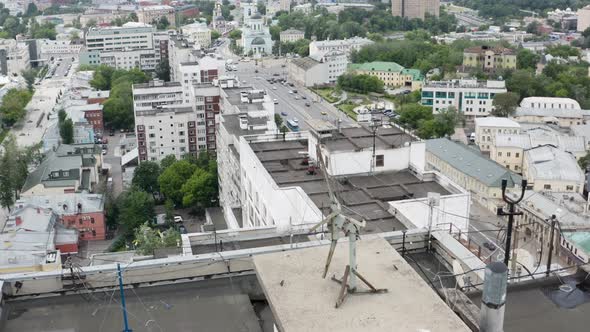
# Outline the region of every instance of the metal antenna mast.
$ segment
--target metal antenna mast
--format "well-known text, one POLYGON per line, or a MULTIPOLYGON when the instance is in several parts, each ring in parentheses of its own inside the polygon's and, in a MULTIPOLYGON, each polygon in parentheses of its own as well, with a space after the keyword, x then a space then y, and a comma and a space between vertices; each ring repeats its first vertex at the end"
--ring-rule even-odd
POLYGON ((330 279, 341 284, 341 289, 335 306, 337 308, 341 306, 345 300, 348 294, 363 293, 382 293, 387 292, 387 289, 377 289, 357 271, 356 252, 356 242, 360 237, 360 229, 366 226, 366 222, 363 218, 362 222, 343 214, 341 205, 333 191, 322 156, 319 144, 317 146, 317 159, 325 178, 327 184, 330 201, 331 213, 323 220, 310 229, 312 232, 325 224, 329 227, 331 236, 331 243, 323 274, 324 279, 326 276, 338 241, 340 230, 348 237, 349 243, 349 263, 346 267, 342 279, 338 279, 334 276, 330 279), (357 276, 370 290, 357 290, 357 276))

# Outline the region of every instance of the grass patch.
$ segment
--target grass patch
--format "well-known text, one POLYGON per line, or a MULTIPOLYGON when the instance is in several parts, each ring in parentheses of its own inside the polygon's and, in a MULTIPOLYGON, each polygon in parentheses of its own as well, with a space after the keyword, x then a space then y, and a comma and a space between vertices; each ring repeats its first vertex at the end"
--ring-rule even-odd
POLYGON ((321 96, 322 98, 331 103, 334 103, 338 101, 340 99, 337 97, 335 97, 331 94, 333 94, 334 90, 333 88, 317 88, 312 90, 321 96))
POLYGON ((358 105, 356 105, 349 103, 344 103, 337 106, 339 110, 340 110, 346 114, 348 116, 354 120, 357 121, 357 114, 352 110, 358 105))

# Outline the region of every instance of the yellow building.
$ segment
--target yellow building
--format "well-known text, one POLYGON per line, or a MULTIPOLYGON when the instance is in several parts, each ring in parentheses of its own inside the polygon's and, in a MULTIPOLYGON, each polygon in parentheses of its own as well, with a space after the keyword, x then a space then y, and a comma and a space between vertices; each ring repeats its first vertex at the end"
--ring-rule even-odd
POLYGON ((412 91, 421 89, 424 79, 419 70, 415 69, 406 69, 402 66, 394 62, 369 62, 371 63, 353 64, 349 65, 350 70, 357 74, 364 74, 377 77, 384 82, 385 87, 392 88, 405 87, 412 90, 412 91))
POLYGON ((472 47, 464 50, 463 61, 463 66, 467 68, 480 68, 485 71, 493 71, 497 69, 516 69, 517 57, 515 52, 511 49, 498 47, 499 48, 492 48, 488 46, 481 46, 477 47, 472 47))

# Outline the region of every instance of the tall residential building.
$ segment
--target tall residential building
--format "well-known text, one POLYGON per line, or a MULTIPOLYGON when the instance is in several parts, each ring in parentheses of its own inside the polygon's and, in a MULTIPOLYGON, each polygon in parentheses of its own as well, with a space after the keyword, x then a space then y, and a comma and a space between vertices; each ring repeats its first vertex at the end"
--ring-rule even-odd
POLYGON ((487 46, 478 46, 465 49, 463 57, 463 66, 469 68, 478 68, 487 71, 493 71, 497 69, 516 69, 516 59, 517 61, 516 53, 511 49, 499 47, 494 48, 487 46))
POLYGON ((507 92, 504 81, 478 81, 474 79, 461 79, 463 80, 440 81, 435 81, 427 82, 422 88, 422 97, 421 101, 422 105, 429 106, 436 112, 447 108, 453 106, 467 117, 474 117, 487 116, 493 111, 493 100, 496 94, 507 92))
POLYGON ((150 71, 155 70, 160 61, 168 57, 168 45, 169 37, 166 32, 157 32, 155 28, 148 24, 133 22, 129 22, 120 27, 91 28, 87 33, 85 38, 86 46, 80 54, 80 64, 97 65, 103 64, 120 69, 128 69, 137 68, 150 71))
POLYGON ((410 19, 418 18, 419 19, 424 19, 427 14, 438 17, 440 9, 440 0, 391 0, 392 6, 392 16, 398 16, 410 19))
POLYGON ((29 46, 24 42, 17 41, 13 39, 0 39, 0 74, 7 76, 8 75, 12 75, 16 76, 21 74, 22 71, 30 68, 30 59, 29 46))
POLYGON ((177 82, 165 82, 157 80, 142 84, 133 85, 133 90, 135 121, 138 146, 139 160, 160 160, 168 155, 172 154, 179 158, 188 153, 195 155, 200 151, 206 150, 214 153, 216 149, 215 122, 220 109, 219 88, 211 84, 217 77, 217 68, 209 67, 206 61, 201 62, 181 62, 177 69, 177 82))

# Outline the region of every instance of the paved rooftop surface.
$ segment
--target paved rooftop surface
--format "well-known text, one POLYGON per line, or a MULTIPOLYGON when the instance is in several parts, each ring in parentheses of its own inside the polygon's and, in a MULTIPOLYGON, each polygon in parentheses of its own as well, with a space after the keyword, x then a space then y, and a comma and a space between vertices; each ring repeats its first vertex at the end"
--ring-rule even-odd
MULTIPOLYGON (((356 128, 344 128, 339 132, 333 133, 333 137, 324 140, 323 142, 329 151, 357 151, 367 149, 372 149, 373 145, 373 134, 369 127, 360 126, 356 128)), ((380 127, 376 134, 375 144, 377 149, 392 149, 401 147, 406 143, 414 140, 412 137, 398 128, 394 127, 386 128, 380 127)))
MULTIPOLYGON (((253 256, 258 279, 273 312, 277 326, 282 332, 305 331, 399 331, 442 331, 465 332, 470 331, 465 325, 392 247, 383 239, 366 237, 357 243, 358 271, 377 288, 388 288, 388 293, 368 295, 349 296, 340 308, 335 308, 335 303, 341 286, 328 278, 321 278, 329 246, 323 246, 305 249, 253 256)), ((341 241, 336 248, 328 276, 335 275, 340 278, 348 261, 348 244, 341 241)), ((358 284, 359 288, 366 289, 364 285, 358 284)))
MULTIPOLYGON (((130 327, 134 332, 147 331, 201 331, 254 332, 263 331, 247 294, 243 293, 237 285, 239 278, 225 278, 221 279, 125 290, 130 327)), ((37 331, 66 332, 123 331, 123 322, 118 289, 112 297, 112 291, 94 293, 86 296, 90 300, 86 300, 80 295, 76 295, 19 301, 7 302, 8 316, 4 332, 37 331)))
MULTIPOLYGON (((576 285, 584 279, 585 275, 562 277, 561 279, 565 284, 570 285, 572 292, 566 292, 558 289, 562 284, 557 278, 549 282, 532 281, 522 285, 509 286, 507 295, 504 328, 504 332, 519 332, 523 331, 546 332, 575 332, 588 330, 588 326, 590 311, 590 293, 581 291, 576 285)), ((476 306, 481 306, 481 293, 469 296, 476 306)), ((586 279, 586 290, 590 285, 590 280, 586 279)))
MULTIPOLYGON (((423 182, 406 170, 404 171, 379 173, 373 176, 355 176, 339 177, 336 183, 335 190, 344 206, 344 213, 360 219, 364 217, 367 221, 367 226, 363 229, 363 233, 377 233, 405 229, 401 222, 388 212, 389 206, 387 202, 412 198, 419 198, 426 197, 428 192, 437 192, 443 195, 449 194, 446 190, 436 182, 423 182)), ((326 215, 330 213, 328 188, 321 170, 317 170, 313 175, 308 174, 308 166, 302 164, 304 157, 300 152, 308 149, 306 140, 299 141, 283 141, 252 143, 251 147, 267 170, 280 187, 300 186, 312 200, 326 215)))
POLYGON ((300 234, 298 235, 294 235, 292 239, 290 236, 278 237, 274 237, 240 241, 232 241, 228 242, 224 241, 216 248, 215 244, 198 244, 192 245, 192 251, 194 255, 208 253, 212 253, 218 251, 229 251, 234 250, 256 248, 260 247, 280 245, 294 243, 309 242, 308 235, 300 234))

